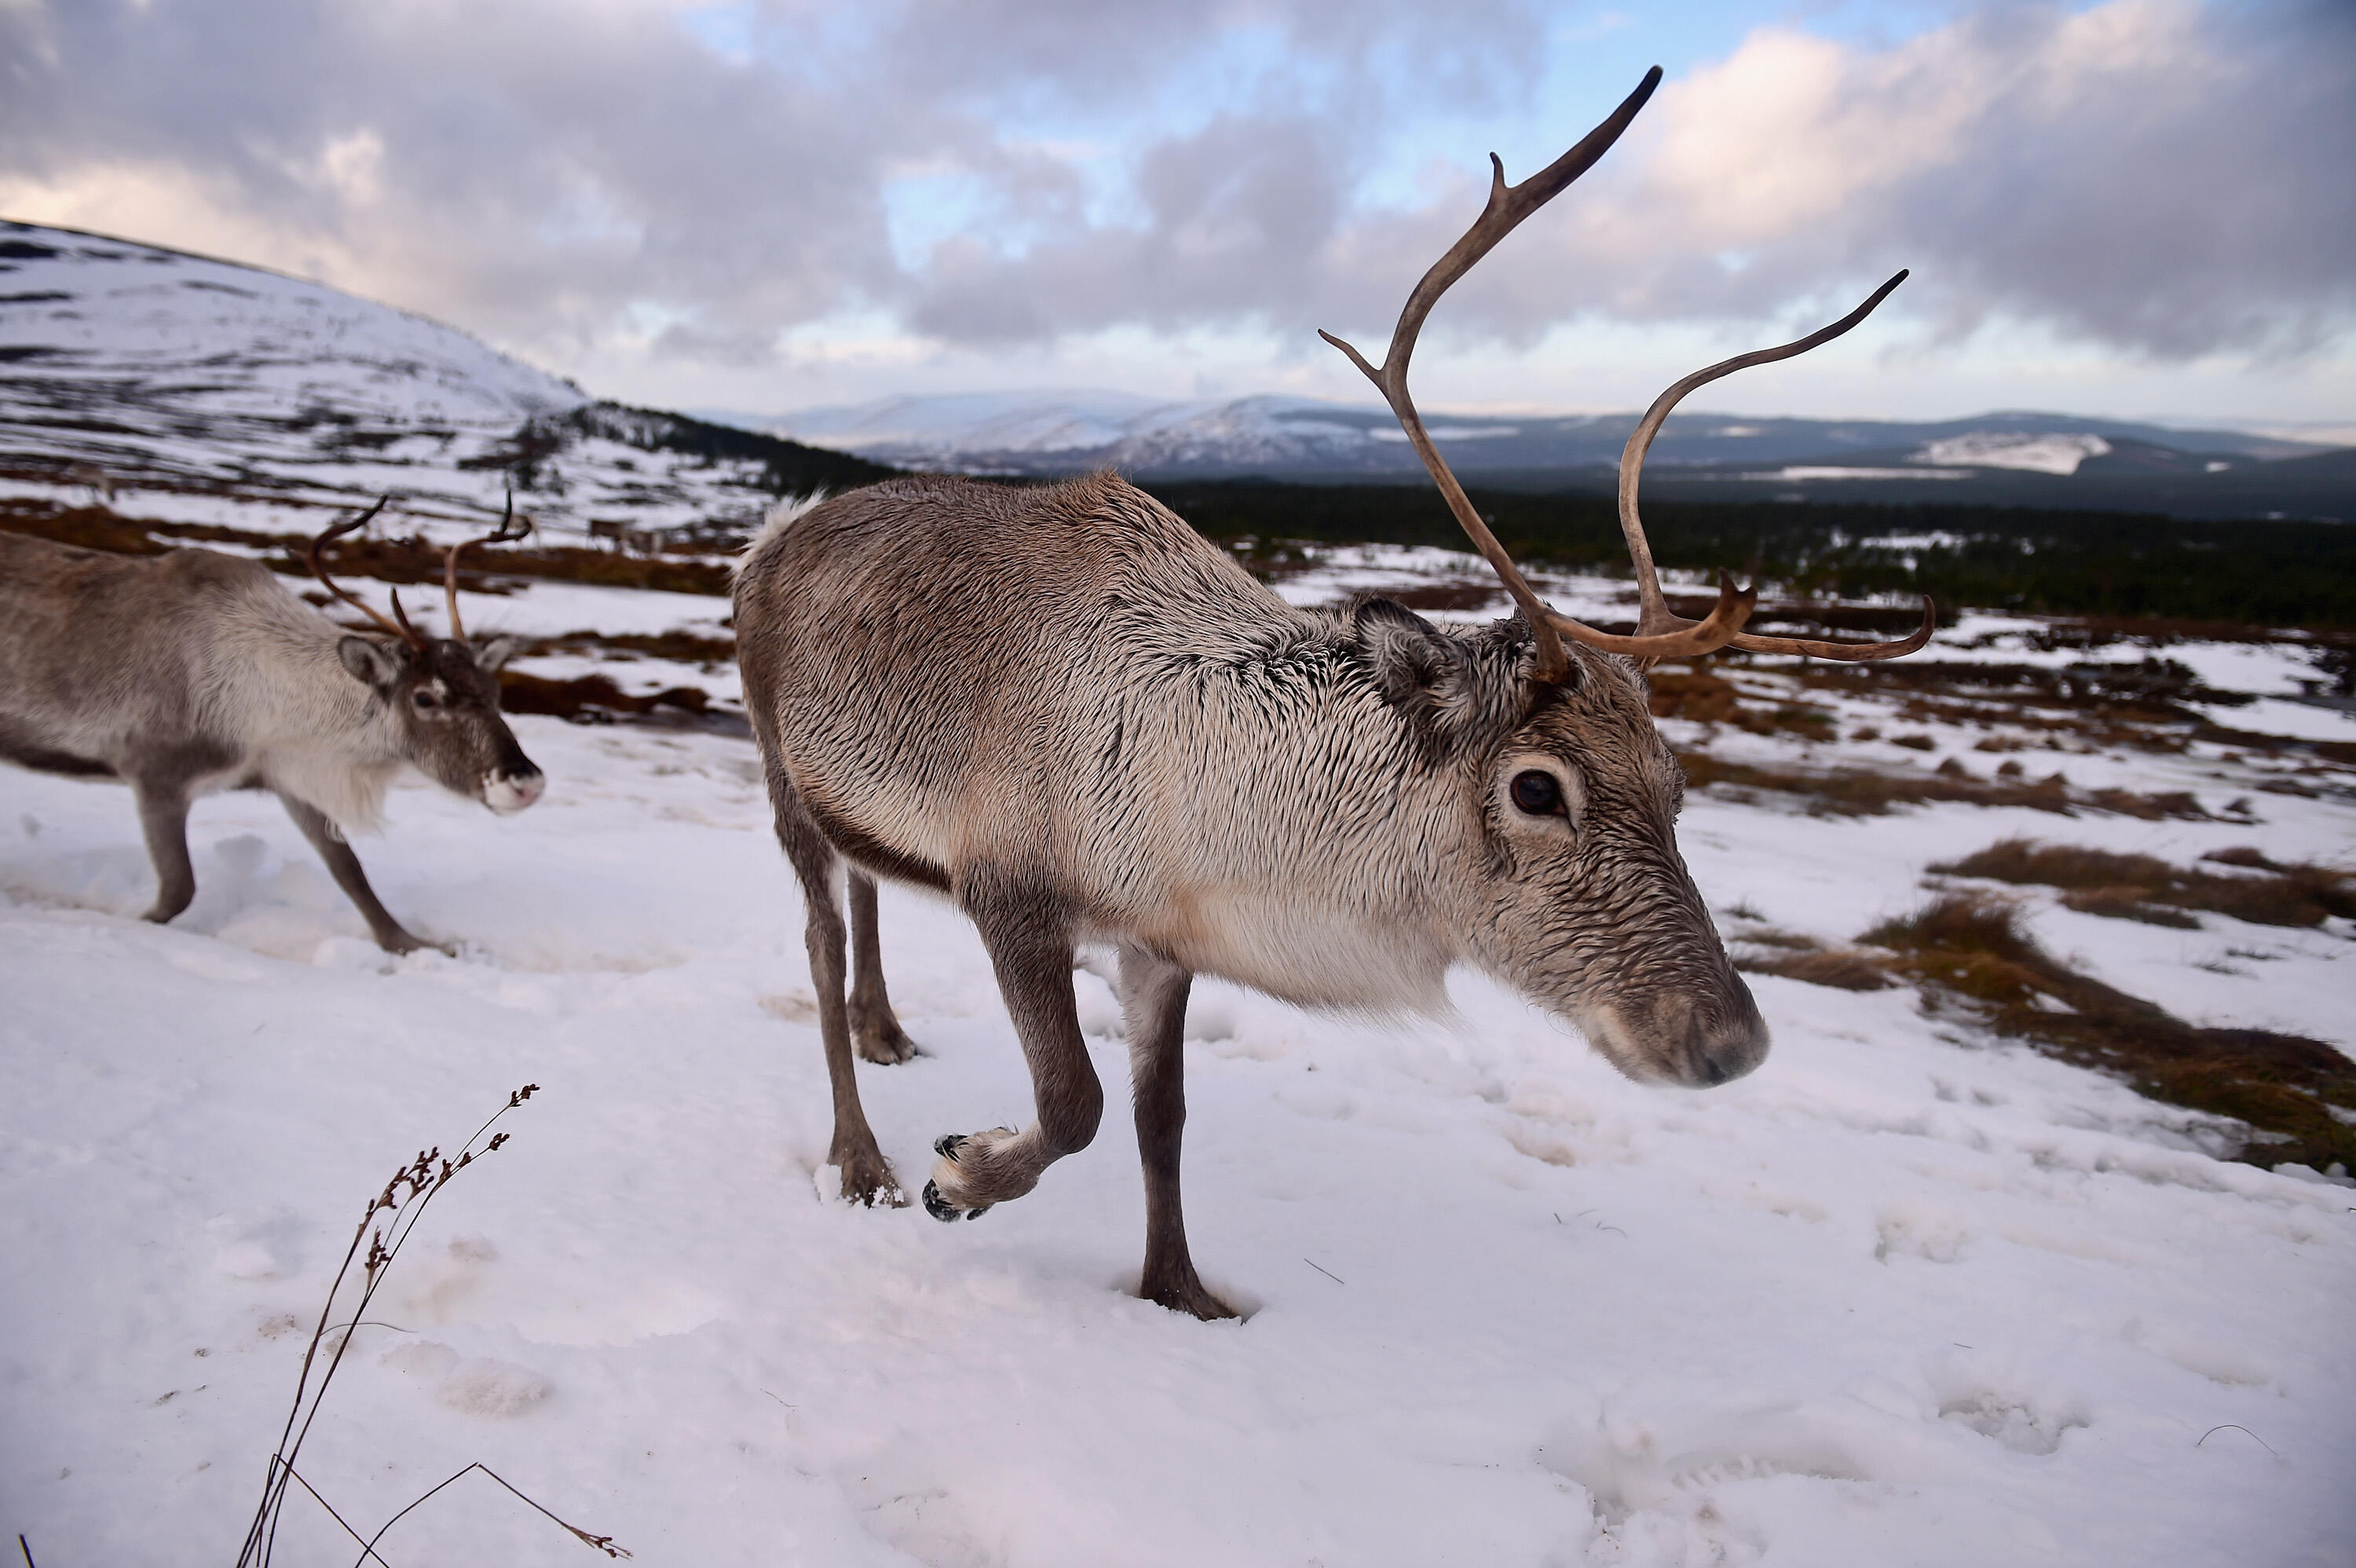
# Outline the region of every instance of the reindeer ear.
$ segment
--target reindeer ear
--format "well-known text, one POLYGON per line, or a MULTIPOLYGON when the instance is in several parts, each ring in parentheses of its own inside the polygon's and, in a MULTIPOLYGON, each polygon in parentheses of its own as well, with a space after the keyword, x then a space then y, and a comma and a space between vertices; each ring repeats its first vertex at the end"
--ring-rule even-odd
POLYGON ((1354 612, 1355 635, 1385 700, 1405 714, 1428 743, 1443 749, 1460 744, 1469 733, 1494 717, 1489 710, 1495 705, 1465 645, 1396 603, 1377 598, 1363 602, 1354 612))
POLYGON ((359 635, 345 635, 338 643, 338 656, 345 668, 356 678, 376 689, 382 690, 391 686, 400 677, 403 666, 401 655, 384 645, 359 635))
POLYGON ((1396 706, 1407 707, 1430 699, 1436 688, 1461 671, 1462 655, 1457 646, 1427 621, 1392 601, 1375 597, 1359 603, 1353 612, 1356 640, 1366 657, 1385 699, 1396 706))
POLYGON ((486 673, 495 673, 523 649, 521 639, 511 635, 498 635, 472 643, 472 650, 477 666, 486 673))

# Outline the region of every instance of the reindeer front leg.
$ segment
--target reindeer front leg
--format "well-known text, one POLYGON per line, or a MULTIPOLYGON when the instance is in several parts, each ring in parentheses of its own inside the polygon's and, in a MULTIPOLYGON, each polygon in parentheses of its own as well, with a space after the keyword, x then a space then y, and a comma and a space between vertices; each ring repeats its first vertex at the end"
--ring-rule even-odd
MULTIPOLYGON (((327 866, 338 887, 347 894, 368 923, 377 944, 387 952, 402 955, 433 945, 406 930, 384 907, 375 894, 353 850, 335 824, 317 809, 292 796, 280 794, 281 803, 327 866)), ((454 947, 441 946, 440 951, 455 953, 454 947)))
POLYGON ((145 838, 158 881, 156 901, 142 918, 158 923, 166 923, 184 912, 194 899, 196 881, 185 835, 190 803, 187 787, 180 780, 143 777, 134 780, 135 796, 145 838))
POLYGON ((1033 890, 979 878, 960 891, 960 901, 975 923, 988 952, 1033 1077, 1035 1119, 1019 1132, 1005 1126, 968 1135, 946 1135, 934 1145, 940 1157, 923 1194, 927 1211, 944 1221, 974 1217, 994 1204, 1027 1194, 1054 1160, 1087 1147, 1100 1121, 1104 1097, 1076 1019, 1071 976, 1074 948, 1067 925, 1050 900, 1033 890))
POLYGON ((1135 944, 1124 943, 1119 951, 1119 980, 1132 1072, 1134 1113, 1147 1202, 1147 1242, 1139 1295, 1166 1307, 1205 1319, 1232 1318, 1237 1314, 1203 1285, 1192 1262, 1185 1234, 1180 1194, 1181 1145, 1185 1116, 1183 1050, 1183 1026, 1192 975, 1188 970, 1135 944))

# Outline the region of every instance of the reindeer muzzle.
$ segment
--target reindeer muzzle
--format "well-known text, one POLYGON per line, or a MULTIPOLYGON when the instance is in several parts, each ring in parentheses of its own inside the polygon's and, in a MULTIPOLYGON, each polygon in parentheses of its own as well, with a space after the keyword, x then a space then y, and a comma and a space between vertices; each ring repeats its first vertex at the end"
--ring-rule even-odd
POLYGON ((502 816, 520 812, 534 804, 545 791, 545 777, 538 769, 490 775, 484 782, 481 797, 488 808, 502 816))

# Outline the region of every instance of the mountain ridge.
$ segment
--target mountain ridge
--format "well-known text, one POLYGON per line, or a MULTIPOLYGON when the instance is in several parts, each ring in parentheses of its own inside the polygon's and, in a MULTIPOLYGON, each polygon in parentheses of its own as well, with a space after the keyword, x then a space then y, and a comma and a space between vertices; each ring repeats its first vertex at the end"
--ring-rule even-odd
MULTIPOLYGON (((1910 421, 1762 417, 1704 411, 1672 415, 1654 445, 1645 477, 1648 490, 1696 499, 1825 498, 2162 511, 2191 515, 2356 516, 2356 490, 2326 467, 2311 473, 2279 465, 2348 449, 2222 428, 2186 429, 2100 417, 2002 409, 1957 420, 1910 421)), ((1144 481, 1263 478, 1294 482, 1422 482, 1423 471, 1387 409, 1279 394, 1162 401, 1123 393, 1081 390, 901 396, 766 417, 707 409, 701 415, 912 468, 1035 477, 1110 467, 1144 481)), ((1431 436, 1466 482, 1521 489, 1608 490, 1636 415, 1426 411, 1431 436)))

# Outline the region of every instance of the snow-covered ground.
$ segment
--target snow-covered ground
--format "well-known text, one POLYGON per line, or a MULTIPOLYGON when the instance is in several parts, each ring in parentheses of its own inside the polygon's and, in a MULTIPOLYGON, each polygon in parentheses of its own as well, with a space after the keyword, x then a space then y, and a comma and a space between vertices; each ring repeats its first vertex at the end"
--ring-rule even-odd
MULTIPOLYGON (((2332 1564, 2356 1563, 2355 1188, 2199 1153, 2203 1119, 1923 1010, 1909 989, 1858 994, 1754 976, 1777 1044, 1755 1075, 1707 1093, 1633 1086, 1567 1030, 1477 976, 1458 981, 1456 1021, 1396 1030, 1309 1016, 1218 985, 1198 986, 1189 1019, 1188 1221, 1197 1262, 1247 1320, 1205 1325, 1133 1299, 1142 1189, 1121 1117, 1028 1196, 966 1226, 832 1200, 827 1099, 792 882, 773 846, 751 745, 724 736, 518 719, 517 734, 552 779, 541 805, 504 821, 422 784, 395 792, 390 833, 359 847, 389 907, 461 952, 387 958, 268 796, 212 797, 193 817, 198 901, 168 929, 137 921, 153 886, 126 791, 5 771, 0 789, 0 1521, 46 1566, 230 1561, 258 1493, 313 1321, 362 1207, 422 1146, 453 1147, 523 1083, 543 1091, 503 1123, 515 1140, 451 1186, 377 1300, 302 1455, 303 1477, 366 1530, 473 1459, 650 1564, 2332 1564)), ((1948 804, 1849 819, 1705 790, 1690 800, 1680 839, 1730 933, 1772 927, 1837 944, 1921 901, 1926 866, 2018 835, 2191 859, 2230 843, 2288 859, 2347 859, 2356 817, 2343 794, 2256 794, 2258 820, 2158 821, 1948 804)), ((970 926, 939 901, 887 888, 882 915, 894 998, 926 1056, 860 1073, 870 1115, 903 1177, 921 1180, 936 1135, 1026 1119, 1028 1078, 970 926)), ((2294 932, 2205 916, 2197 933, 2094 918, 2024 890, 2029 924, 2052 951, 2197 1021, 2270 1025, 2349 1043, 2346 924, 2294 932)), ((411 1514, 381 1543, 388 1563, 584 1563, 588 1550, 477 1475, 411 1514)), ((467 613, 520 632, 716 630, 721 602, 540 583, 467 613)), ((2080 750, 2036 761, 2086 786, 2238 794, 2260 767, 2205 743, 2174 755, 2080 750)), ((1931 752, 1839 744, 1897 769, 1997 763, 1972 744, 2002 730, 1910 719, 1931 752)), ((1327 560, 1297 595, 1441 580, 1463 560, 1327 560)), ((1113 996, 1094 965, 1074 980, 1112 1103, 1126 1072, 1113 996)), ((279 1539, 284 1563, 349 1561, 359 1550, 299 1494, 279 1539)), ((1789 736, 1718 734, 1727 754, 1802 764, 1836 748, 1789 736)), ((2274 667, 2211 649, 2192 655, 2274 692, 2274 667)), ((1935 656, 1960 657, 2005 626, 1965 624, 1935 656)), ((1813 692, 1845 728, 1883 710, 1813 692)), ((1573 611, 1617 590, 1549 583, 1573 611)))

